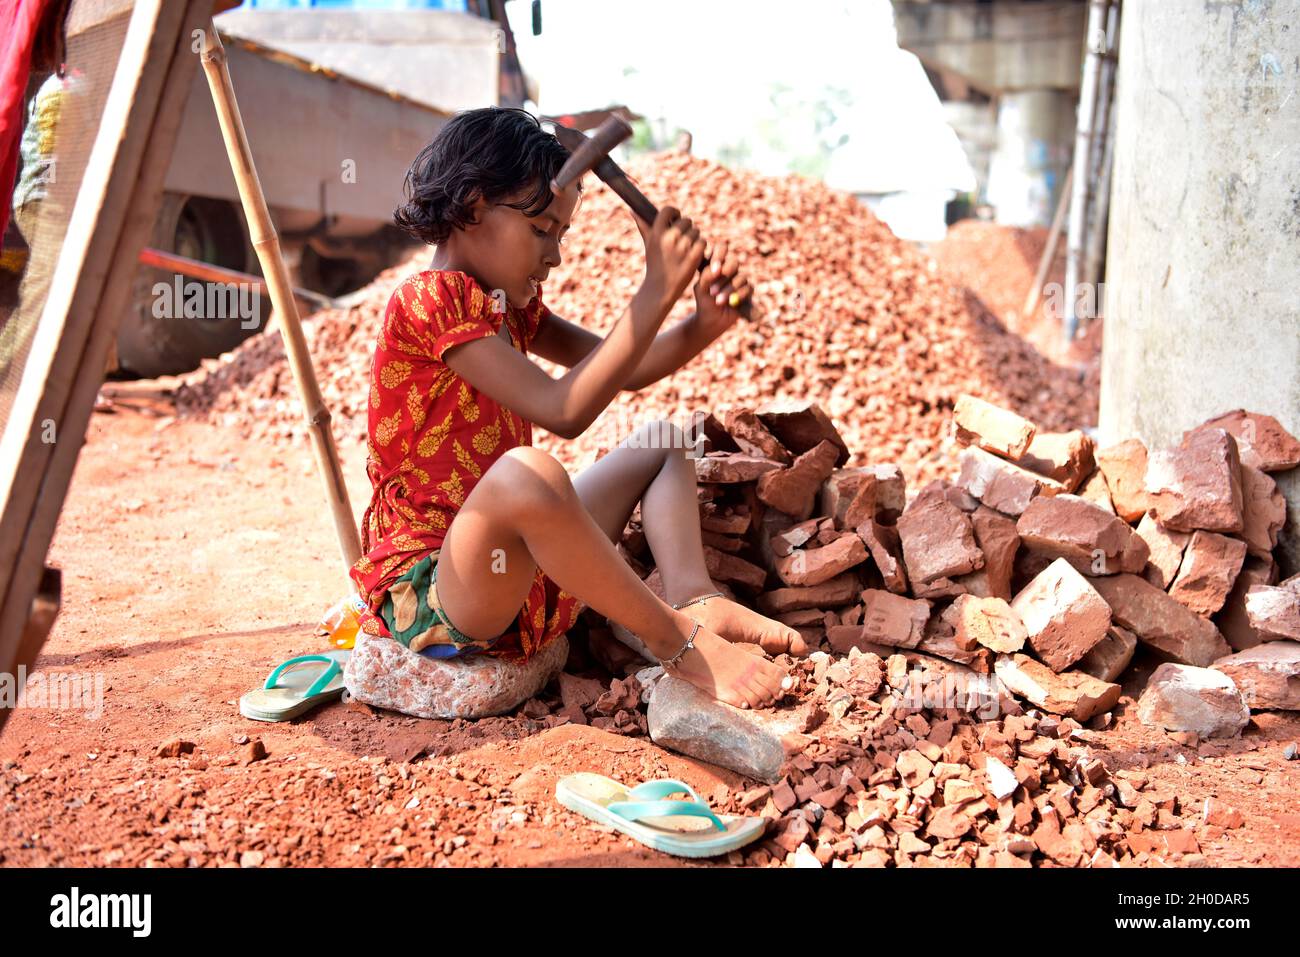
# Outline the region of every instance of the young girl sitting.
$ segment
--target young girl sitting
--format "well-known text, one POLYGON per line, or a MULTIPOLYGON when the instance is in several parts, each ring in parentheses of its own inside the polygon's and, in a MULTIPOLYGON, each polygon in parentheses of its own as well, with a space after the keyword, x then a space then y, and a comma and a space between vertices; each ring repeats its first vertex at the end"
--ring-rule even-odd
MULTIPOLYGON (((407 203, 395 213, 398 225, 436 248, 430 268, 408 277, 393 294, 377 339, 369 395, 368 473, 374 490, 362 528, 365 553, 350 573, 367 605, 357 650, 369 636, 390 663, 423 656, 424 670, 405 682, 457 681, 455 671, 488 657, 497 665, 527 667, 570 628, 586 605, 637 635, 667 671, 740 708, 769 706, 789 687, 782 669, 763 654, 809 653, 798 632, 719 595, 705 567, 694 468, 681 430, 669 422, 651 422, 573 479, 552 456, 532 446, 533 423, 568 439, 582 434, 622 390, 634 391, 678 370, 732 325, 750 289, 724 243, 711 251, 690 220, 666 206, 650 226, 635 217, 645 246, 645 277, 611 331, 603 338, 550 312, 542 300, 542 284, 561 261, 561 243, 580 198, 580 182, 556 194, 550 185, 569 153, 526 111, 494 107, 459 113, 419 154, 406 177, 407 203), (615 547, 637 502, 668 601, 657 597, 623 560, 615 547), (713 258, 695 285, 696 313, 663 332, 660 327, 708 252, 713 258), (569 369, 556 380, 527 358, 530 351, 569 369)), ((355 652, 348 688, 365 701, 364 672, 390 666, 362 663, 355 652)), ((378 695, 371 703, 393 708, 394 695, 378 695)))

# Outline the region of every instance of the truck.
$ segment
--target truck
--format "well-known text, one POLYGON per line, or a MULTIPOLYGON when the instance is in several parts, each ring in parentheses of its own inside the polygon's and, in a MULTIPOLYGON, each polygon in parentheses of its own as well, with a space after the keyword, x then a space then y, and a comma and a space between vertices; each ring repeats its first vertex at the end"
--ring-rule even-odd
MULTIPOLYGON (((457 110, 489 105, 520 106, 537 98, 535 88, 520 67, 503 0, 464 0, 464 10, 287 9, 241 8, 222 13, 214 21, 226 47, 230 73, 262 185, 294 284, 333 297, 358 288, 395 260, 406 240, 391 223, 409 163, 457 110)), ((198 70, 190 90, 149 247, 253 275, 260 274, 204 75, 198 70)), ((115 375, 153 377, 195 370, 203 358, 221 355, 266 326, 270 301, 255 297, 252 322, 245 315, 209 314, 179 316, 159 307, 157 289, 173 285, 176 274, 141 264, 135 274, 133 299, 118 329, 115 375)), ((540 5, 534 0, 533 29, 540 32, 540 5)))

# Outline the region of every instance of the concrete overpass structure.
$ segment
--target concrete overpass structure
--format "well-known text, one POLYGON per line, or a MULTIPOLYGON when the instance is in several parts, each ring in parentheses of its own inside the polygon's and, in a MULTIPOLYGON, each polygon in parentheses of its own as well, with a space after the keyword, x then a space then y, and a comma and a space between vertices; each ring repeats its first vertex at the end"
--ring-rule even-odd
POLYGON ((981 199, 994 207, 996 221, 1018 226, 1048 225, 1072 157, 1083 54, 1087 5, 1081 0, 995 0, 986 3, 957 0, 893 0, 899 46, 914 53, 927 68, 978 174, 981 199))

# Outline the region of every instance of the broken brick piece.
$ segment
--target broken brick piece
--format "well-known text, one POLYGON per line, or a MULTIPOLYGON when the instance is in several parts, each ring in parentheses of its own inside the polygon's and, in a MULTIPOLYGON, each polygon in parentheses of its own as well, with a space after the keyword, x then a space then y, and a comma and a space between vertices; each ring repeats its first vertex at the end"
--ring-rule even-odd
POLYGON ((861 592, 864 606, 861 634, 866 641, 901 648, 915 648, 923 638, 931 607, 928 601, 920 599, 909 599, 886 591, 875 589, 867 589, 861 592))
POLYGON ((1138 439, 1130 439, 1094 452, 1097 464, 1104 476, 1115 511, 1121 518, 1130 523, 1139 519, 1149 509, 1149 502, 1145 487, 1145 480, 1148 464, 1148 452, 1146 446, 1138 439))
POLYGON ((976 445, 985 450, 1010 459, 1017 459, 1023 456, 1028 449, 1036 431, 1034 424, 1015 413, 968 394, 960 394, 953 410, 957 441, 963 445, 976 445))
POLYGON ((842 784, 837 786, 817 791, 811 795, 810 800, 828 811, 833 810, 844 798, 848 792, 848 788, 842 784))
POLYGON ((177 757, 193 753, 196 747, 196 743, 178 738, 172 738, 160 745, 155 752, 156 757, 177 757))
POLYGON ((960 486, 948 485, 942 489, 945 498, 952 504, 963 512, 972 513, 979 507, 981 503, 960 486))
POLYGON ((917 750, 908 750, 898 755, 894 766, 901 780, 907 787, 915 789, 931 776, 934 764, 917 750))
POLYGON ((1171 596, 1197 614, 1207 617, 1219 611, 1231 591, 1246 556, 1247 547, 1244 541, 1215 533, 1199 530, 1192 534, 1177 575, 1168 591, 1171 596))
POLYGON ((826 638, 834 653, 847 655, 854 649, 867 653, 873 653, 877 655, 888 655, 893 649, 889 646, 866 639, 861 624, 842 624, 827 626, 826 631, 826 638))
POLYGON ((766 474, 781 469, 780 463, 767 459, 740 453, 731 453, 719 456, 709 454, 694 460, 697 481, 712 483, 739 483, 752 481, 766 474))
POLYGON ((1212 669, 1223 673, 1231 678, 1248 708, 1255 710, 1261 709, 1300 711, 1300 643, 1292 641, 1271 641, 1228 656, 1214 663, 1212 669))
POLYGON ((825 613, 821 609, 811 608, 782 613, 776 616, 776 620, 791 627, 815 625, 823 624, 825 613))
POLYGON ((850 454, 847 445, 828 415, 815 402, 779 400, 765 404, 756 410, 758 417, 783 446, 796 455, 801 455, 814 448, 822 441, 831 441, 839 450, 834 463, 835 467, 842 466, 848 459, 850 454))
POLYGON ((877 510, 876 504, 878 480, 872 468, 855 468, 837 469, 823 482, 819 492, 818 507, 820 513, 830 517, 837 529, 851 528, 864 521, 876 519, 877 510))
POLYGON ((1079 429, 1064 433, 1036 432, 1025 454, 1018 459, 1016 464, 1061 483, 1065 492, 1074 492, 1095 468, 1094 441, 1079 429))
POLYGON ((1148 462, 1145 487, 1153 514, 1165 525, 1179 531, 1207 530, 1225 532, 1240 532, 1243 526, 1242 508, 1243 504, 1239 457, 1235 439, 1221 428, 1191 432, 1180 447, 1152 452, 1148 462))
POLYGON ((779 813, 784 814, 793 808, 797 802, 796 796, 787 779, 781 779, 772 789, 771 798, 779 813))
POLYGON ((1043 710, 1071 717, 1080 722, 1086 721, 1095 715, 1110 710, 1118 701, 1121 691, 1120 685, 1101 681, 1081 672, 1073 671, 1057 674, 1043 664, 1023 654, 999 656, 995 664, 995 671, 998 678, 1012 693, 1024 698, 1043 710))
POLYGON ((1096 505, 1078 496, 1063 495, 1035 498, 1018 518, 1016 526, 1022 545, 1053 558, 1063 558, 1080 572, 1097 575, 1124 572, 1140 572, 1146 567, 1149 550, 1144 540, 1136 536, 1127 523, 1096 505))
POLYGON ((562 701, 565 708, 583 711, 594 704, 606 691, 605 685, 597 679, 580 677, 561 671, 558 680, 562 701))
POLYGON ((876 479, 875 495, 876 503, 876 517, 882 524, 893 525, 906 506, 906 482, 900 467, 892 463, 865 466, 876 479))
POLYGON ((1269 558, 1277 543, 1280 532, 1286 521, 1286 500, 1271 477, 1261 470, 1243 463, 1241 469, 1243 504, 1243 526, 1240 534, 1252 554, 1262 558, 1269 558))
POLYGON ((960 808, 951 806, 945 806, 937 810, 925 826, 928 834, 943 840, 960 838, 968 832, 974 825, 972 817, 960 808))
MULTIPOLYGON (((1015 521, 986 506, 982 506, 971 515, 975 540, 985 559, 982 571, 987 587, 987 594, 983 596, 1000 598, 1009 601, 1012 596, 1011 584, 1015 557, 1020 544, 1020 540, 1015 521)), ((977 575, 982 572, 970 573, 977 575)))
POLYGON ((913 597, 933 600, 955 597, 969 592, 964 582, 979 576, 981 572, 977 571, 960 576, 956 580, 944 577, 927 583, 913 583, 912 588, 913 597))
POLYGON ((999 458, 975 447, 963 449, 959 457, 960 471, 955 484, 985 505, 1007 515, 1018 515, 1025 510, 1033 499, 1040 495, 1055 495, 1064 491, 1064 486, 1047 477, 1036 474, 1013 463, 999 458))
POLYGON ((972 523, 969 516, 951 504, 938 490, 921 492, 900 516, 897 526, 908 578, 914 585, 928 583, 940 578, 967 573, 983 567, 984 557, 975 543, 972 523))
POLYGON ((726 535, 742 535, 749 530, 751 519, 750 513, 742 506, 735 509, 722 511, 715 509, 701 516, 701 527, 703 531, 726 535))
POLYGON ((1300 641, 1300 589, 1284 586, 1255 585, 1248 590, 1245 597, 1245 604, 1248 620, 1263 642, 1286 639, 1300 641))
POLYGON ((1037 655, 1054 671, 1061 672, 1080 659, 1104 638, 1111 621, 1111 610, 1097 590, 1064 559, 1057 559, 1029 583, 1012 601, 1011 607, 1024 623, 1029 643, 1037 655))
POLYGON ((803 546, 813 539, 817 532, 819 522, 816 518, 803 521, 770 535, 768 541, 774 555, 778 557, 785 557, 791 554, 794 549, 803 546))
POLYGON ((782 830, 771 839, 773 843, 789 853, 794 853, 800 848, 808 848, 804 842, 810 837, 811 828, 806 819, 800 816, 793 816, 786 819, 786 823, 782 830))
POLYGON ((1130 664, 1137 647, 1137 638, 1133 633, 1113 623, 1107 630, 1106 636, 1076 663, 1077 669, 1103 681, 1110 682, 1117 681, 1130 664))
POLYGON ((734 582, 755 590, 761 589, 766 582, 767 574, 765 570, 738 556, 727 553, 706 545, 704 548, 705 562, 711 578, 716 581, 734 582))
POLYGON ((860 585, 854 571, 849 571, 818 585, 781 588, 763 592, 756 599, 761 611, 769 615, 809 608, 830 608, 852 603, 860 591, 860 585))
POLYGON ((742 550, 747 543, 744 539, 736 536, 721 535, 701 529, 702 543, 722 551, 734 554, 742 550))
POLYGON ((908 590, 908 583, 903 564, 901 545, 896 527, 871 520, 856 526, 856 534, 865 544, 881 576, 886 589, 897 594, 906 594, 908 590))
POLYGON ((1232 829, 1243 827, 1245 823, 1245 818, 1241 811, 1213 797, 1206 797, 1202 811, 1202 824, 1232 829))
POLYGON ((868 557, 867 550, 861 538, 855 534, 847 534, 830 544, 817 548, 792 550, 791 554, 776 561, 775 566, 778 575, 785 584, 792 586, 807 586, 820 584, 865 561, 868 557))
POLYGON ((1086 478, 1075 491, 1078 496, 1088 500, 1110 512, 1115 513, 1116 511, 1105 475, 1100 468, 1095 468, 1091 474, 1086 478))
POLYGON ((981 646, 997 653, 1011 653, 1021 650, 1027 638, 1026 628, 1020 617, 1005 600, 998 598, 981 598, 969 595, 958 596, 941 617, 952 626, 957 645, 969 652, 981 646))
POLYGON ((1135 531, 1146 543, 1149 551, 1148 563, 1142 574, 1156 587, 1167 590, 1177 576, 1187 544, 1192 534, 1168 529, 1149 514, 1144 514, 1135 531))
POLYGON ((698 440, 701 436, 704 438, 706 451, 735 452, 738 448, 715 415, 710 412, 702 410, 697 410, 691 414, 688 426, 686 430, 687 435, 698 440))
POLYGON ((1233 650, 1240 651, 1253 647, 1261 643, 1262 639, 1249 620, 1246 608, 1246 595, 1254 585, 1271 585, 1276 581, 1277 569, 1275 561, 1248 556, 1220 612, 1214 618, 1215 623, 1233 650))
POLYGON ((768 459, 787 465, 793 460, 793 456, 766 427, 751 408, 737 408, 726 411, 723 417, 723 426, 743 453, 768 459))
POLYGON ((992 673, 993 653, 987 648, 977 645, 972 648, 964 648, 957 641, 954 630, 941 616, 932 616, 927 624, 924 637, 916 650, 929 655, 934 655, 965 666, 980 674, 988 674, 992 673))
POLYGON ((800 455, 789 467, 765 473, 759 477, 755 492, 760 500, 778 510, 799 520, 807 519, 811 515, 818 490, 833 469, 840 449, 828 440, 820 443, 812 449, 800 455))
POLYGON ((1138 702, 1138 717, 1145 724, 1169 731, 1194 732, 1203 738, 1239 735, 1249 721, 1250 713, 1231 677, 1219 671, 1167 662, 1159 666, 1152 674, 1138 702))
POLYGON ((1090 578, 1090 582, 1110 607, 1114 621, 1135 634, 1139 640, 1157 650, 1162 656, 1184 664, 1203 667, 1228 654, 1231 650, 1212 622, 1197 615, 1143 578, 1130 574, 1090 578))
POLYGON ((1184 440, 1195 431, 1222 429, 1233 435, 1243 450, 1248 447, 1257 462, 1251 463, 1265 472, 1283 471, 1300 465, 1300 441, 1286 430, 1273 416, 1239 410, 1229 412, 1210 420, 1184 434, 1184 440))

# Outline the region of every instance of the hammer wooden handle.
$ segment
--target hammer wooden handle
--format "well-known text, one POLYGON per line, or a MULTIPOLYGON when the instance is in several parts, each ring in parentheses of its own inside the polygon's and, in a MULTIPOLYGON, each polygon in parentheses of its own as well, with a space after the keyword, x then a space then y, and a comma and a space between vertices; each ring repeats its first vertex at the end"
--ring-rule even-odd
MULTIPOLYGON (((618 117, 611 117, 600 125, 592 136, 588 137, 580 131, 559 124, 555 125, 555 135, 570 152, 570 156, 552 182, 553 188, 564 188, 589 169, 604 182, 648 225, 652 225, 658 214, 658 209, 630 180, 627 175, 608 154, 611 149, 631 134, 631 127, 618 117)), ((751 300, 747 300, 740 307, 741 314, 747 317, 751 314, 751 300)), ((701 272, 709 266, 711 259, 705 254, 697 268, 701 272)))

